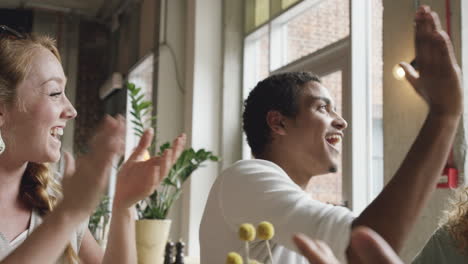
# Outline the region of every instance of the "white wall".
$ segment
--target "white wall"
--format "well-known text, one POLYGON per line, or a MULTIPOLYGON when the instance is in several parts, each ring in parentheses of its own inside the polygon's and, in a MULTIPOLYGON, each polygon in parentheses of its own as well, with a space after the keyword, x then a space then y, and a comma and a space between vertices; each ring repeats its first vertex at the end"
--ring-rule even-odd
POLYGON ((222 158, 220 166, 224 169, 242 157, 242 107, 243 103, 242 92, 242 66, 243 42, 244 8, 243 1, 235 1, 225 0, 223 10, 223 68, 222 99, 221 140, 221 145, 220 154, 222 158))
MULTIPOLYGON (((196 149, 205 148, 219 154, 220 144, 220 135, 222 68, 222 1, 216 0, 195 0, 188 1, 187 12, 186 63, 186 75, 185 128, 188 133, 189 144, 196 149)), ((199 255, 198 232, 201 219, 208 194, 212 184, 219 171, 218 164, 210 163, 209 165, 196 171, 184 187, 183 206, 183 225, 182 236, 188 243, 188 255, 199 255)))

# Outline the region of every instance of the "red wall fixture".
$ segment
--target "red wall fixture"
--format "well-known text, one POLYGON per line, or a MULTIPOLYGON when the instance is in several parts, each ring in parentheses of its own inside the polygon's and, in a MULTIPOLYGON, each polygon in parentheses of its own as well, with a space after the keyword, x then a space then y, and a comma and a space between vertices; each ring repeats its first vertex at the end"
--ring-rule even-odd
POLYGON ((437 188, 457 188, 458 184, 458 170, 455 168, 446 167, 443 172, 442 176, 441 176, 437 185, 437 188))

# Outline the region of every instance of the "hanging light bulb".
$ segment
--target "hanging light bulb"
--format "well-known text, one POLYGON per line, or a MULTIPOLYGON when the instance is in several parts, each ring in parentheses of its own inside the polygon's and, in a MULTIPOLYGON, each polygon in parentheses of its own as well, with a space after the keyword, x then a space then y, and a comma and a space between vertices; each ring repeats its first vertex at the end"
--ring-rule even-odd
POLYGON ((393 68, 392 72, 394 77, 398 80, 403 80, 405 76, 405 72, 402 67, 398 64, 396 64, 393 68))
MULTIPOLYGON (((394 77, 398 80, 401 80, 405 78, 405 72, 403 68, 398 64, 396 64, 393 68, 392 72, 394 77)), ((416 59, 413 59, 410 63, 410 64, 414 69, 414 70, 418 71, 419 69, 417 64, 416 59)))

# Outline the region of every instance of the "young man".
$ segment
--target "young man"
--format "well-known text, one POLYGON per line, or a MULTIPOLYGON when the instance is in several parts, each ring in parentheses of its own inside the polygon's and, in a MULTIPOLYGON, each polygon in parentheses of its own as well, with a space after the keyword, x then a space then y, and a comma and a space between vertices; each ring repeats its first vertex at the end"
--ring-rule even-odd
MULTIPOLYGON (((239 161, 222 173, 212 187, 200 228, 201 262, 205 264, 222 263, 229 251, 242 251, 243 245, 237 236, 238 227, 245 222, 256 224, 264 220, 272 222, 276 230, 272 245, 274 263, 307 263, 306 259, 297 253, 291 238, 294 233, 303 233, 312 238, 322 240, 328 244, 342 263, 358 259, 349 243, 352 228, 362 225, 370 227, 386 240, 395 251, 399 251, 433 189, 442 170, 450 149, 462 111, 462 93, 459 68, 454 57, 452 46, 446 33, 442 31, 438 17, 429 7, 421 7, 416 14, 415 47, 419 73, 406 63, 402 64, 409 82, 428 104, 429 112, 418 136, 398 171, 377 198, 356 218, 348 209, 324 204, 312 199, 303 190, 311 177, 336 171, 339 152, 337 145, 341 142, 347 123, 335 112, 333 100, 326 89, 315 76, 309 73, 285 73, 272 76, 258 83, 245 102, 244 127, 248 142, 256 159, 239 161)), ((269 258, 264 242, 251 242, 250 257, 264 263, 269 258)))

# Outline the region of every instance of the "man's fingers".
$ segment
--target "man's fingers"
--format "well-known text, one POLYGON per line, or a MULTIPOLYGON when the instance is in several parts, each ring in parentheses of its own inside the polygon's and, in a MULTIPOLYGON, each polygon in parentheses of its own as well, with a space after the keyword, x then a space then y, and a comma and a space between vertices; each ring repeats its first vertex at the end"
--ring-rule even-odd
POLYGON ((140 140, 138 145, 130 156, 128 160, 141 160, 142 158, 145 154, 145 152, 150 145, 152 141, 154 133, 153 129, 151 128, 146 130, 140 139, 140 140))
POLYGON ((431 18, 430 21, 430 23, 432 26, 433 31, 438 31, 443 30, 442 28, 438 14, 435 12, 432 11, 429 13, 431 18))
POLYGON ((419 78, 419 75, 417 71, 409 64, 405 62, 400 62, 399 64, 405 72, 405 77, 412 86, 415 87, 417 79, 419 78))
POLYGON ((422 21, 421 27, 420 29, 422 30, 421 33, 427 35, 434 31, 434 25, 431 14, 429 13, 431 12, 430 9, 428 10, 426 10, 423 17, 424 17, 422 21))
POLYGON ((416 25, 415 32, 415 38, 416 58, 418 62, 420 68, 419 70, 423 71, 429 61, 431 61, 432 55, 431 44, 430 46, 429 40, 433 31, 433 24, 428 21, 433 19, 430 15, 430 8, 427 6, 421 6, 416 13, 415 18, 416 25))
POLYGON ((384 239, 380 237, 377 233, 366 227, 357 227, 353 232, 351 236, 351 246, 356 253, 364 264, 371 264, 375 263, 386 264, 404 264, 401 260, 393 250, 384 239))
POLYGON ((75 172, 76 170, 76 166, 75 161, 72 155, 67 151, 66 150, 63 154, 65 164, 64 167, 64 177, 67 178, 71 177, 75 172))
POLYGON ((450 38, 446 32, 441 30, 436 32, 434 37, 437 42, 437 53, 435 54, 440 54, 441 60, 439 63, 443 64, 442 65, 442 69, 450 70, 451 65, 456 64, 456 60, 455 55, 452 44, 450 38))

